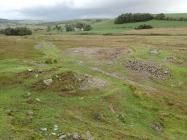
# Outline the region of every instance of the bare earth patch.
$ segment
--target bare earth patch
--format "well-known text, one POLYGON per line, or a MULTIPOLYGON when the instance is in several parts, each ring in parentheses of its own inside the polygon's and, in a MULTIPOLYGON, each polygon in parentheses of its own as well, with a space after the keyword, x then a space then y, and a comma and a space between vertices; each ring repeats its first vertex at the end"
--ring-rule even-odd
POLYGON ((94 57, 98 59, 111 60, 116 59, 123 55, 124 54, 128 54, 132 52, 132 49, 126 47, 122 48, 123 47, 118 48, 114 47, 116 48, 105 48, 101 47, 103 48, 95 47, 87 48, 79 47, 81 48, 77 48, 69 49, 69 53, 73 55, 82 55, 92 57, 94 57))

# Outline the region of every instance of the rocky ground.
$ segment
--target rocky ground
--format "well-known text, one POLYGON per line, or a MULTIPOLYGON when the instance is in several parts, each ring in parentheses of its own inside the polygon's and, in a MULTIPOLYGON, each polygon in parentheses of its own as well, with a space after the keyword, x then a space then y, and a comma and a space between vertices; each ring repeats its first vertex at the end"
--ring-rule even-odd
POLYGON ((144 73, 151 76, 155 78, 157 78, 161 80, 165 80, 165 79, 169 78, 171 73, 170 73, 169 69, 165 68, 162 68, 164 67, 158 65, 158 64, 151 62, 147 62, 135 60, 129 60, 125 66, 127 68, 137 72, 144 73))

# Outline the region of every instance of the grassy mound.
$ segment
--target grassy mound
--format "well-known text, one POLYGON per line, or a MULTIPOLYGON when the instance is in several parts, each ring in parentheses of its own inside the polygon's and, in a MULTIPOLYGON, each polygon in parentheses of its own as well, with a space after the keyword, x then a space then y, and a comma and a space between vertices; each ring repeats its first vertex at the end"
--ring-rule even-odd
POLYGON ((106 85, 105 81, 95 78, 89 75, 79 74, 75 72, 71 71, 67 71, 60 74, 53 75, 51 78, 43 80, 41 80, 35 83, 34 84, 32 87, 33 89, 38 90, 48 90, 56 92, 71 93, 75 93, 81 90, 83 91, 95 88, 95 89, 98 88, 103 87, 106 85))
POLYGON ((33 86, 34 89, 39 90, 45 90, 45 89, 53 91, 65 91, 63 92, 68 91, 73 91, 79 89, 82 82, 83 80, 84 82, 84 77, 79 75, 76 73, 71 71, 67 71, 67 72, 62 73, 58 75, 53 75, 52 78, 44 80, 40 80, 39 82, 36 82, 33 86), (49 83, 51 84, 46 84, 45 80, 46 82, 47 80, 52 82, 49 83))

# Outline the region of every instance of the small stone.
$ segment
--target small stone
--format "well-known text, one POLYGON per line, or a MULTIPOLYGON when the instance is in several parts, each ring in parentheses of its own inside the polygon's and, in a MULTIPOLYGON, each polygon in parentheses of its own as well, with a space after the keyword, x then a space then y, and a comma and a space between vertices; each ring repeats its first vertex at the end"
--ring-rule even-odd
POLYGON ((54 125, 54 129, 52 130, 57 131, 58 129, 58 125, 54 125))
POLYGON ((27 72, 32 72, 34 70, 31 68, 26 69, 29 71, 27 72))
POLYGON ((54 125, 54 128, 58 128, 58 125, 54 125))
POLYGON ((74 50, 74 53, 79 53, 81 51, 77 50, 74 50))
POLYGON ((46 79, 48 80, 43 80, 44 84, 48 86, 50 86, 53 82, 53 80, 51 79, 46 79))
POLYGON ((54 132, 50 133, 55 136, 58 135, 54 132))
POLYGON ((34 114, 34 112, 30 110, 28 111, 27 112, 28 117, 29 116, 33 116, 34 114))
POLYGON ((79 133, 76 132, 72 134, 73 138, 73 139, 78 140, 80 139, 80 137, 79 133))
POLYGON ((69 133, 67 133, 67 137, 70 137, 72 135, 69 133))
POLYGON ((60 136, 59 139, 65 139, 67 136, 64 134, 60 136))
POLYGON ((163 125, 162 127, 161 123, 157 122, 154 123, 150 126, 157 131, 161 132, 162 130, 163 132, 163 125))
POLYGON ((94 139, 90 132, 88 131, 86 132, 87 140, 94 140, 94 139))
POLYGON ((40 76, 37 74, 34 76, 37 78, 40 76))
POLYGON ((59 129, 57 128, 52 129, 55 131, 56 131, 59 129))
POLYGON ((151 51, 150 49, 150 53, 154 55, 160 54, 158 53, 160 52, 156 49, 152 49, 151 51))
POLYGON ((40 102, 42 101, 38 98, 34 99, 38 102, 40 102))
POLYGON ((42 128, 39 130, 43 131, 47 131, 49 129, 45 128, 42 128))
POLYGON ((168 73, 167 69, 165 72, 164 70, 164 74, 168 74, 168 73))

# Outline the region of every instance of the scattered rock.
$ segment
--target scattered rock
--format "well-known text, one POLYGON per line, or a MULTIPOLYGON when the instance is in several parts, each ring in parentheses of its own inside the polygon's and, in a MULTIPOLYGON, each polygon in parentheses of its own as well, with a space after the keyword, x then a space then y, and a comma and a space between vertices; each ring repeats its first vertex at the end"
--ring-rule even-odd
POLYGON ((55 136, 58 135, 54 132, 53 132, 50 134, 55 136))
POLYGON ((72 134, 72 138, 75 140, 80 140, 81 136, 80 137, 79 133, 76 132, 72 134))
POLYGON ((150 52, 150 54, 154 55, 158 55, 160 53, 159 50, 155 49, 151 49, 150 52))
POLYGON ((166 61, 177 64, 183 64, 183 60, 180 58, 174 56, 170 56, 166 58, 166 61))
POLYGON ((34 112, 30 110, 28 111, 27 112, 28 117, 29 116, 33 116, 34 114, 34 112))
POLYGON ((34 99, 38 102, 40 102, 42 101, 38 98, 36 98, 34 99))
POLYGON ((86 133, 87 140, 94 140, 94 138, 88 130, 86 133))
POLYGON ((51 79, 46 79, 48 80, 43 80, 43 83, 48 86, 50 86, 53 82, 53 80, 51 79))
POLYGON ((58 125, 54 125, 54 126, 53 130, 56 131, 58 130, 58 125))
POLYGON ((63 135, 59 136, 59 139, 65 139, 67 137, 64 133, 63 135))
POLYGON ((156 122, 152 124, 151 127, 153 129, 159 132, 162 132, 163 131, 163 127, 161 123, 160 122, 156 122))
POLYGON ((144 72, 148 73, 152 76, 159 79, 163 80, 167 79, 170 75, 170 71, 169 70, 158 65, 153 63, 140 61, 136 60, 129 60, 126 65, 126 67, 132 70, 140 72, 144 72))
POLYGON ((27 72, 32 72, 34 70, 31 68, 26 69, 29 71, 27 72))
POLYGON ((40 128, 40 130, 44 132, 49 130, 46 128, 40 128))
POLYGON ((76 132, 72 133, 68 133, 65 135, 66 134, 61 135, 63 140, 65 138, 66 138, 74 140, 94 140, 94 138, 88 130, 86 133, 87 134, 82 134, 82 135, 76 132))
POLYGON ((40 76, 37 74, 36 73, 35 78, 38 78, 40 76))

